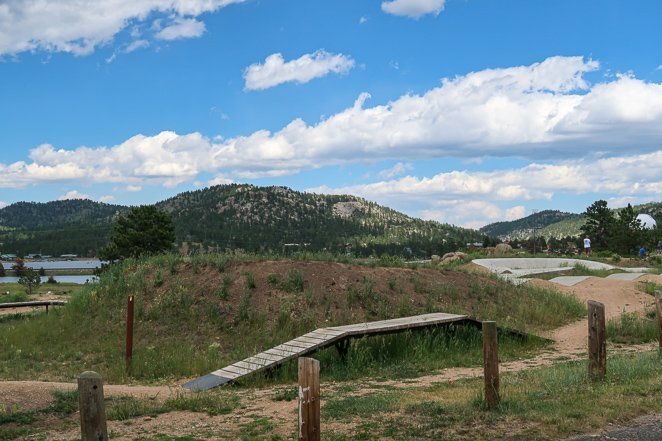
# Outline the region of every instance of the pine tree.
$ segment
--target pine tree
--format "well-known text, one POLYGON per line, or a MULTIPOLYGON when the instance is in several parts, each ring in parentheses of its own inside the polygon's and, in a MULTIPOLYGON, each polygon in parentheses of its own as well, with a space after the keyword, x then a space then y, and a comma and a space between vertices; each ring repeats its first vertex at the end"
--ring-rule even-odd
POLYGON ((582 232, 592 240, 592 248, 597 249, 609 249, 611 240, 614 232, 615 220, 613 212, 608 208, 606 200, 598 200, 588 207, 585 212, 586 222, 581 228, 582 232))

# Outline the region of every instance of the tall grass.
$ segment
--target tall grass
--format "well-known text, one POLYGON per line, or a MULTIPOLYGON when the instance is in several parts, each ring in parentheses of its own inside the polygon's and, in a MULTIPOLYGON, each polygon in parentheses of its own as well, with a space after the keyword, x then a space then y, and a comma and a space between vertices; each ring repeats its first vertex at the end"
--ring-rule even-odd
MULTIPOLYGON (((368 336, 351 341, 344 357, 333 347, 320 350, 313 355, 323 367, 322 376, 323 381, 345 381, 368 377, 386 379, 411 378, 445 368, 463 366, 480 366, 482 362, 482 338, 480 330, 471 325, 452 325, 444 327, 434 328, 380 336, 368 336)), ((507 361, 520 358, 547 345, 547 341, 533 336, 524 338, 507 333, 500 333, 499 340, 500 360, 507 361)), ((243 379, 240 384, 253 386, 297 380, 297 364, 294 360, 278 368, 268 377, 254 376, 243 379)))
MULTIPOLYGON (((88 285, 72 296, 67 307, 53 309, 50 314, 32 315, 0 321, 0 378, 24 380, 36 377, 71 381, 83 370, 96 370, 109 382, 121 382, 131 379, 147 382, 159 382, 204 374, 320 327, 356 323, 350 309, 337 312, 331 321, 319 321, 328 316, 332 303, 341 300, 307 289, 302 271, 292 270, 281 281, 273 277, 269 284, 287 285, 289 293, 278 302, 268 318, 266 310, 255 308, 251 278, 245 274, 244 292, 229 302, 230 275, 227 256, 198 255, 187 258, 171 255, 140 259, 129 259, 106 270, 98 284, 88 285), (126 316, 126 298, 133 294, 135 301, 134 354, 131 369, 127 371, 123 360, 126 316), (200 278, 223 272, 220 286, 210 288, 208 297, 198 296, 188 281, 191 274, 181 270, 196 260, 200 278)), ((499 325, 529 331, 553 327, 586 313, 583 305, 575 299, 551 291, 528 287, 515 287, 493 278, 473 285, 468 298, 463 298, 452 284, 432 286, 421 282, 420 291, 427 299, 424 306, 414 306, 406 294, 390 302, 387 296, 377 290, 375 280, 367 277, 347 291, 355 307, 361 307, 369 319, 382 319, 424 312, 455 312, 498 321, 499 325)), ((339 379, 359 370, 358 365, 374 366, 385 361, 378 354, 391 354, 386 346, 413 348, 409 356, 401 358, 401 367, 392 369, 419 373, 436 364, 422 361, 406 367, 413 354, 431 343, 406 335, 402 340, 392 337, 355 343, 359 349, 348 356, 348 367, 334 367, 339 379)), ((433 336, 426 337, 440 343, 445 337, 433 336)), ((333 349, 323 356, 331 362, 333 349)), ((388 292, 400 289, 394 282, 388 292)))
POLYGON ((657 340, 659 335, 658 325, 656 317, 655 311, 651 310, 650 314, 643 317, 636 313, 630 313, 624 312, 618 318, 609 320, 607 324, 606 332, 609 339, 617 343, 626 343, 630 344, 637 343, 643 343, 657 340))

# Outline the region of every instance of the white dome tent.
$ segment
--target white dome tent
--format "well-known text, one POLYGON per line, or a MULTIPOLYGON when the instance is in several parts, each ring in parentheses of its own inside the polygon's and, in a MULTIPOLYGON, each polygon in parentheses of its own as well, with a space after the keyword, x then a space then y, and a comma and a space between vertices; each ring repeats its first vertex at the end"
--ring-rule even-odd
POLYGON ((640 214, 635 217, 641 222, 641 224, 642 228, 647 229, 655 229, 657 225, 655 219, 651 216, 647 214, 640 214))
POLYGON ((641 228, 645 229, 646 230, 651 230, 657 227, 657 223, 650 214, 646 214, 642 213, 637 215, 637 220, 638 218, 641 223, 641 228))

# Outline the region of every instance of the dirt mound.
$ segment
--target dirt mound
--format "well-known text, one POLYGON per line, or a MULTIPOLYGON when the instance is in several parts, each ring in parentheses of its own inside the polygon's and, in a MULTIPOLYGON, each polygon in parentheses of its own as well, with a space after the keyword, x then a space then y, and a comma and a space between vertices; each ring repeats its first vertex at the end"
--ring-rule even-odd
MULTIPOLYGON (((455 297, 462 298, 467 311, 471 312, 473 303, 481 301, 475 287, 496 284, 495 280, 482 275, 453 271, 441 271, 429 268, 415 269, 353 265, 331 262, 281 261, 257 261, 253 262, 233 262, 224 267, 222 272, 213 267, 194 268, 191 264, 183 264, 173 273, 162 273, 160 282, 143 300, 146 312, 167 300, 169 294, 180 285, 187 287, 193 298, 192 308, 203 317, 210 304, 215 306, 227 322, 238 321, 248 309, 254 314, 260 314, 269 323, 277 322, 280 314, 287 313, 291 319, 300 319, 305 316, 311 321, 318 323, 346 324, 387 317, 393 317, 424 312, 431 307, 429 297, 434 296, 436 309, 442 307, 446 300, 443 293, 451 293, 455 297)), ((151 274, 148 278, 153 285, 155 275, 151 274)))

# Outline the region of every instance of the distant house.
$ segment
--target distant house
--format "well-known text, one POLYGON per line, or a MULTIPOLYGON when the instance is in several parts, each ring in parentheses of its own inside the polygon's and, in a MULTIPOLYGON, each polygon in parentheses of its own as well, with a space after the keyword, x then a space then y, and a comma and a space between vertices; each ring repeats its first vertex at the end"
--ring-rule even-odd
POLYGON ((0 259, 7 261, 13 261, 17 259, 19 257, 15 254, 2 254, 1 256, 0 254, 0 259))
POLYGON ((60 258, 65 259, 73 259, 78 257, 78 255, 74 254, 62 254, 60 257, 60 258))

